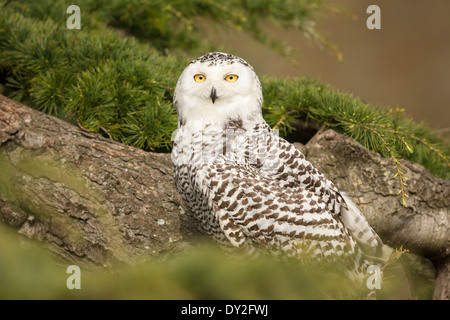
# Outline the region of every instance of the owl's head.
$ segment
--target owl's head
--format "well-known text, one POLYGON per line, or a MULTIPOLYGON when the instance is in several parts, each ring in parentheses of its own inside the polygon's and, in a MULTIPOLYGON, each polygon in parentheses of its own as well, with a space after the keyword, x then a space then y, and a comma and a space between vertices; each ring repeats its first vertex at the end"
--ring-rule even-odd
POLYGON ((251 66, 244 60, 231 54, 216 52, 212 52, 204 55, 192 61, 181 74, 176 85, 174 97, 174 104, 177 110, 180 123, 191 123, 195 122, 220 124, 232 120, 250 120, 261 116, 261 108, 263 99, 261 85, 258 77, 251 66))

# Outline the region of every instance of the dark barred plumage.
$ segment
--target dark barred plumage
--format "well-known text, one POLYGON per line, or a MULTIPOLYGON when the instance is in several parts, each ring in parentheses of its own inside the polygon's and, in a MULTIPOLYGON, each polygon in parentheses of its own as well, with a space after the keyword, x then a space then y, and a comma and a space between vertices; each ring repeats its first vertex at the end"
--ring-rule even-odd
MULTIPOLYGON (((181 77, 177 86, 175 103, 179 116, 179 126, 176 134, 172 156, 176 186, 183 200, 203 231, 225 246, 232 246, 253 252, 256 248, 263 248, 277 255, 282 253, 290 257, 300 257, 307 243, 308 252, 319 259, 337 257, 348 257, 353 262, 348 269, 361 277, 369 264, 359 247, 358 241, 373 247, 381 246, 381 241, 351 200, 337 190, 334 184, 321 173, 291 144, 277 135, 263 119, 261 113, 253 110, 261 110, 262 99, 257 88, 260 81, 255 81, 249 93, 258 92, 254 99, 240 101, 241 97, 222 97, 223 105, 216 105, 206 100, 201 109, 186 104, 188 90, 184 88, 184 74, 205 68, 220 71, 223 65, 212 64, 215 58, 223 62, 231 61, 247 71, 241 73, 243 78, 248 73, 248 78, 255 76, 252 68, 243 60, 228 54, 211 53, 193 61, 181 77), (255 104, 247 108, 252 111, 246 112, 246 101, 255 104), (207 117, 217 111, 217 117, 207 117), (194 115, 193 110, 199 110, 194 115)), ((229 89, 225 87, 217 92, 220 100, 222 91, 229 89)))

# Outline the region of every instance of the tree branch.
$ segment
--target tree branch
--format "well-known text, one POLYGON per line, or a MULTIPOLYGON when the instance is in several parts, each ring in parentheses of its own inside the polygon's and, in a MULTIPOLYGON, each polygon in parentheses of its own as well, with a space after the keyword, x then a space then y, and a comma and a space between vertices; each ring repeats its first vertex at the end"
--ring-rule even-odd
POLYGON ((0 219, 18 228, 18 232, 32 238, 43 240, 50 249, 67 259, 108 266, 117 263, 155 256, 183 245, 185 237, 191 234, 188 216, 180 215, 180 198, 174 187, 170 155, 145 152, 84 131, 59 119, 41 113, 0 95, 0 197, 0 219))
POLYGON ((308 159, 337 185, 338 189, 347 191, 367 218, 369 222, 385 243, 395 248, 402 247, 414 253, 427 258, 433 262, 437 272, 435 297, 449 297, 450 281, 443 280, 449 278, 448 258, 450 254, 449 224, 450 204, 450 181, 433 175, 420 165, 404 160, 399 160, 408 183, 406 187, 410 195, 406 200, 406 206, 402 206, 402 200, 398 193, 398 183, 395 176, 395 171, 390 160, 368 150, 355 141, 332 130, 317 133, 306 145, 308 152, 308 159))
MULTIPOLYGON (((189 246, 196 231, 195 225, 182 208, 180 197, 174 187, 170 155, 145 152, 84 131, 61 120, 41 113, 0 95, 0 220, 16 228, 19 233, 41 241, 49 248, 67 260, 94 265, 110 266, 153 258, 189 246)), ((398 186, 391 160, 369 151, 350 138, 329 130, 315 135, 306 146, 308 159, 342 190, 347 191, 385 243, 393 247, 403 247, 432 261, 436 269, 435 299, 449 298, 449 236, 450 181, 433 176, 420 165, 400 160, 408 183, 406 188, 410 195, 404 207, 397 191, 398 186)))

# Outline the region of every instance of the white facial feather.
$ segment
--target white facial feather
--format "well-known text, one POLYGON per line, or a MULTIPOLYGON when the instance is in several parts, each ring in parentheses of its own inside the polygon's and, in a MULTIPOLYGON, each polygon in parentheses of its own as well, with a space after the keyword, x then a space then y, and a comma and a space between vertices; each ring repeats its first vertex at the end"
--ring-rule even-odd
POLYGON ((227 122, 234 119, 256 120, 261 121, 262 92, 260 82, 252 67, 242 59, 227 53, 214 52, 205 55, 191 62, 179 77, 175 90, 174 103, 177 109, 179 120, 189 128, 194 129, 200 129, 208 123, 222 127, 227 122), (239 80, 233 82, 226 82, 225 77, 230 74, 237 75, 239 80), (205 76, 206 80, 202 82, 196 82, 193 77, 199 73, 205 76), (213 103, 211 97, 211 91, 214 87, 217 97, 213 103))

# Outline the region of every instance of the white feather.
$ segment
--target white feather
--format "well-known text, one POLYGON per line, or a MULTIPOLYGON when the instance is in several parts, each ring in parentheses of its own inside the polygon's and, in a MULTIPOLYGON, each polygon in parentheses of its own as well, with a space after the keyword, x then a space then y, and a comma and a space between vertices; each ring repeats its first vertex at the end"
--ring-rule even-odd
POLYGON ((350 232, 355 239, 359 242, 363 244, 367 245, 371 247, 377 247, 383 245, 382 241, 369 224, 366 218, 352 200, 343 192, 340 193, 347 205, 347 208, 343 207, 341 211, 342 220, 344 225, 350 232))

